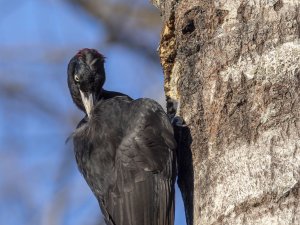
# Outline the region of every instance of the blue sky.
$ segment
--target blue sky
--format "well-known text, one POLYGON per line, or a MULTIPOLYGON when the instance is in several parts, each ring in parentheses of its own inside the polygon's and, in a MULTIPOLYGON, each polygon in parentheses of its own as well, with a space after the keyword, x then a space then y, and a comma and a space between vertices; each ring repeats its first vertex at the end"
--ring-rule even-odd
MULTIPOLYGON (((100 218, 97 202, 76 167, 71 146, 65 144, 65 140, 72 131, 82 115, 74 106, 69 95, 66 82, 66 67, 69 59, 80 49, 86 47, 99 49, 107 58, 106 69, 107 76, 106 89, 124 92, 135 98, 144 97, 152 97, 164 105, 163 84, 163 74, 159 63, 150 60, 139 52, 131 49, 121 43, 106 43, 106 37, 107 33, 101 23, 81 9, 61 0, 47 0, 5 1, 1 0, 0 5, 0 73, 2 93, 0 89, 0 200, 0 224, 13 225, 17 224, 32 225, 60 225, 95 224, 100 218)), ((176 225, 185 225, 182 203, 178 202, 177 209, 176 225)), ((158 34, 157 39, 150 42, 159 42, 158 34)))

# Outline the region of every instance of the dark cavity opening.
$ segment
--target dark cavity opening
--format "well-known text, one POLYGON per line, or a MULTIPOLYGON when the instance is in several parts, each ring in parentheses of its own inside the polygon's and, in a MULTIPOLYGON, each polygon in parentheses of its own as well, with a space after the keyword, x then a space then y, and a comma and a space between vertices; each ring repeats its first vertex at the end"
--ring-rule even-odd
POLYGON ((185 35, 186 34, 192 33, 195 29, 194 20, 189 20, 185 27, 182 29, 182 33, 185 35))

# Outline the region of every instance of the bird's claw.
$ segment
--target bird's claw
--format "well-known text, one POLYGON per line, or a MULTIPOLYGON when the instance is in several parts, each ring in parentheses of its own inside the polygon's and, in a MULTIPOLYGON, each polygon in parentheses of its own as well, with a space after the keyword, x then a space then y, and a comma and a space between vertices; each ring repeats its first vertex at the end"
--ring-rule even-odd
POLYGON ((174 116, 171 121, 171 122, 173 126, 182 127, 187 127, 187 126, 183 118, 179 116, 174 116))

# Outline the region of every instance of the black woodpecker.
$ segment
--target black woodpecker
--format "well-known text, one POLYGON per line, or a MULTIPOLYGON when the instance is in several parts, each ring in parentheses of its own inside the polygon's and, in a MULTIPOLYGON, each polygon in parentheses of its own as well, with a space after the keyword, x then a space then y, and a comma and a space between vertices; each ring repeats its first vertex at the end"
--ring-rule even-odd
POLYGON ((72 136, 76 160, 80 171, 99 202, 100 207, 107 225, 174 225, 174 202, 176 171, 176 160, 175 152, 176 144, 173 133, 173 128, 166 114, 160 105, 153 100, 145 98, 135 100, 124 94, 116 92, 107 91, 102 88, 105 81, 104 56, 94 49, 82 49, 70 61, 68 65, 68 85, 73 101, 86 115, 79 123, 72 136))

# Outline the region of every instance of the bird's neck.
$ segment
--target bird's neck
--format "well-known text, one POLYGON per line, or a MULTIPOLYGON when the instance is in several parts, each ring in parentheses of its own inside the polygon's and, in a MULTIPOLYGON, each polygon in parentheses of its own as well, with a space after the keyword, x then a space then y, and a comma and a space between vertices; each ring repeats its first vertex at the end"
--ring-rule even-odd
POLYGON ((119 92, 109 91, 108 91, 104 89, 102 89, 98 98, 96 99, 98 100, 96 101, 109 99, 117 96, 125 96, 130 97, 124 94, 119 92))

